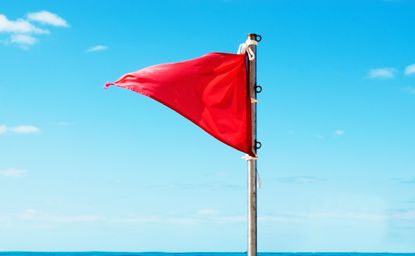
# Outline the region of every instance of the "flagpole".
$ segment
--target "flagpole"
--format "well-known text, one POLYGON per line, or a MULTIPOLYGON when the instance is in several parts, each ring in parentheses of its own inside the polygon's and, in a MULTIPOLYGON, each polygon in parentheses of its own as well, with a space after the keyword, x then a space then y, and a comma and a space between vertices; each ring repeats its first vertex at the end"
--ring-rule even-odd
MULTIPOLYGON (((248 160, 248 251, 248 256, 257 256, 257 158, 250 157, 248 160)), ((252 118, 252 139, 253 151, 256 156, 259 143, 257 143, 257 119, 256 121, 257 113, 256 114, 257 106, 257 96, 256 73, 256 65, 257 61, 256 54, 256 44, 261 40, 261 36, 252 33, 247 36, 246 47, 252 50, 251 54, 255 57, 253 58, 248 58, 248 81, 251 100, 252 118)))

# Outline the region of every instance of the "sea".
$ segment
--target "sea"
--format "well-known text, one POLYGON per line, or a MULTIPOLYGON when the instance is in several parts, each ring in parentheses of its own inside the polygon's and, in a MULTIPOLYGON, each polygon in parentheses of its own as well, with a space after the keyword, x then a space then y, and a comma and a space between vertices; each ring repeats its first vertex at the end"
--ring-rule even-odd
MULTIPOLYGON (((0 256, 246 256, 248 253, 238 252, 233 253, 225 252, 190 252, 178 253, 156 252, 97 252, 93 251, 87 252, 17 252, 0 252, 0 256)), ((321 253, 315 252, 311 253, 268 253, 258 253, 258 256, 415 256, 415 253, 359 253, 355 252, 345 253, 346 252, 338 253, 321 253)))

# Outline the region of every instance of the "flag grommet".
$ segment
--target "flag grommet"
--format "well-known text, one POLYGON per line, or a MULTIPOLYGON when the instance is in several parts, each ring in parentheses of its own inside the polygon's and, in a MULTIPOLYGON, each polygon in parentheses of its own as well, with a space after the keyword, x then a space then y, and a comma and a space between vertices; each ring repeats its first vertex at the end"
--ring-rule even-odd
POLYGON ((256 149, 260 149, 262 147, 262 143, 258 141, 255 141, 255 147, 256 149))
POLYGON ((255 35, 255 40, 258 42, 262 41, 262 36, 258 34, 255 35))
POLYGON ((262 86, 258 85, 256 85, 255 88, 255 92, 257 93, 261 93, 262 91, 262 86))

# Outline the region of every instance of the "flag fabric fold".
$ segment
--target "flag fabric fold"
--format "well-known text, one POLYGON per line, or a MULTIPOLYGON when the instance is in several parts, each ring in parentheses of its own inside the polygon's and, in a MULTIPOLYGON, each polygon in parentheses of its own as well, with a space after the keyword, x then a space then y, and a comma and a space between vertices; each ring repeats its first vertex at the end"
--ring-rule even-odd
POLYGON ((252 143, 252 130, 251 103, 247 81, 246 54, 210 53, 201 57, 183 62, 155 65, 125 75, 115 82, 106 84, 107 87, 113 85, 128 89, 156 100, 174 110, 200 127, 215 138, 226 144, 251 156, 255 156, 252 143))

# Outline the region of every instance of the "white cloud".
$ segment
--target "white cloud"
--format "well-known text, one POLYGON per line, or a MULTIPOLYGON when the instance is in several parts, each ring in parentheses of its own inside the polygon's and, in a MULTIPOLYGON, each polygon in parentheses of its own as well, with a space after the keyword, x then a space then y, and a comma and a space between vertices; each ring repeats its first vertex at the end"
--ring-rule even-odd
POLYGON ((375 68, 377 69, 373 69, 369 70, 367 77, 369 78, 376 79, 389 79, 394 78, 396 73, 396 69, 394 68, 375 68))
POLYGON ((7 132, 12 132, 18 134, 31 134, 40 132, 40 130, 38 127, 31 125, 20 125, 13 127, 9 127, 5 125, 0 125, 0 135, 4 134, 7 132))
POLYGON ((26 175, 26 171, 24 170, 13 168, 8 168, 6 169, 0 169, 0 176, 11 177, 21 177, 26 175))
POLYGON ((20 134, 30 134, 37 133, 41 130, 35 126, 31 125, 21 125, 11 128, 9 128, 9 130, 15 133, 20 134))
POLYGON ((66 20, 53 13, 44 10, 42 11, 31 13, 28 14, 27 17, 29 20, 38 22, 44 24, 60 27, 67 27, 69 26, 66 20))
POLYGON ((32 45, 36 43, 37 43, 38 39, 37 39, 30 35, 24 34, 14 34, 10 36, 10 43, 15 44, 22 46, 27 46, 32 45))
POLYGON ((50 32, 47 30, 45 30, 37 27, 33 25, 27 21, 22 19, 18 19, 15 21, 9 20, 5 15, 1 14, 0 15, 0 33, 15 33, 36 34, 47 34, 50 32))
POLYGON ((395 212, 392 214, 392 218, 403 220, 415 220, 415 211, 414 209, 410 209, 408 210, 403 210, 395 212))
POLYGON ((14 45, 19 47, 23 49, 27 49, 39 41, 34 35, 50 34, 49 30, 33 25, 30 21, 38 22, 44 25, 49 25, 63 27, 69 27, 66 21, 57 15, 47 11, 39 11, 41 12, 29 13, 26 18, 19 18, 15 20, 11 20, 7 18, 5 14, 0 14, 0 33, 3 33, 11 35, 7 39, 0 41, 3 45, 14 45))
MULTIPOLYGON (((220 214, 208 215, 202 215, 186 214, 175 216, 167 214, 144 216, 122 216, 112 217, 101 215, 90 215, 80 214, 76 215, 52 214, 29 208, 19 213, 16 213, 9 216, 5 215, 6 219, 10 222, 20 222, 24 221, 25 225, 30 225, 31 221, 37 225, 54 225, 78 223, 93 223, 100 222, 109 224, 124 225, 158 224, 181 225, 210 224, 225 224, 244 223, 248 220, 246 214, 232 215, 224 215, 220 214)), ((258 216, 258 222, 263 223, 313 223, 320 221, 330 222, 335 221, 339 222, 350 221, 357 223, 369 222, 376 223, 383 223, 389 221, 397 221, 411 223, 415 220, 415 209, 402 209, 404 210, 382 211, 339 211, 339 210, 291 212, 277 212, 265 215, 258 216)))
POLYGON ((414 64, 407 66, 405 69, 405 75, 410 75, 415 74, 415 64, 414 64))
POLYGON ((341 136, 345 134, 345 131, 343 130, 335 130, 334 133, 336 136, 341 136))
POLYGON ((215 215, 219 214, 219 211, 217 209, 213 209, 208 208, 204 209, 201 209, 197 211, 197 214, 200 215, 215 215))
POLYGON ((401 183, 408 184, 415 184, 415 177, 412 177, 408 178, 404 178, 392 179, 394 180, 401 183))
MULTIPOLYGON (((317 220, 331 220, 336 219, 340 220, 361 221, 382 222, 391 219, 398 219, 411 220, 415 218, 415 211, 393 212, 389 214, 381 212, 347 211, 316 211, 314 212, 281 212, 268 215, 264 215, 258 216, 258 222, 267 223, 272 223, 276 222, 285 223, 289 222, 294 223, 309 222, 313 222, 317 220)), ((218 214, 204 215, 186 215, 174 217, 164 216, 147 216, 137 217, 111 218, 104 219, 109 222, 134 224, 147 223, 188 224, 206 223, 227 224, 247 222, 247 215, 224 215, 217 213, 218 214)))
POLYGON ((87 49, 86 52, 93 52, 104 51, 108 49, 108 47, 104 45, 96 45, 94 46, 93 46, 87 49))
POLYGON ((383 221, 387 219, 388 217, 386 214, 382 213, 371 212, 367 212, 341 211, 323 211, 321 212, 315 212, 307 214, 306 217, 310 218, 311 219, 345 219, 350 220, 371 221, 383 221))
POLYGON ((58 122, 56 122, 55 125, 58 126, 70 126, 75 124, 74 122, 60 121, 58 122))
POLYGON ((7 126, 3 125, 0 125, 0 135, 1 135, 7 132, 7 126))
POLYGON ((32 221, 52 222, 55 223, 63 223, 86 222, 91 222, 104 221, 106 218, 102 216, 94 215, 73 215, 69 216, 61 215, 51 215, 38 211, 34 209, 27 209, 21 213, 17 216, 19 220, 32 221))

